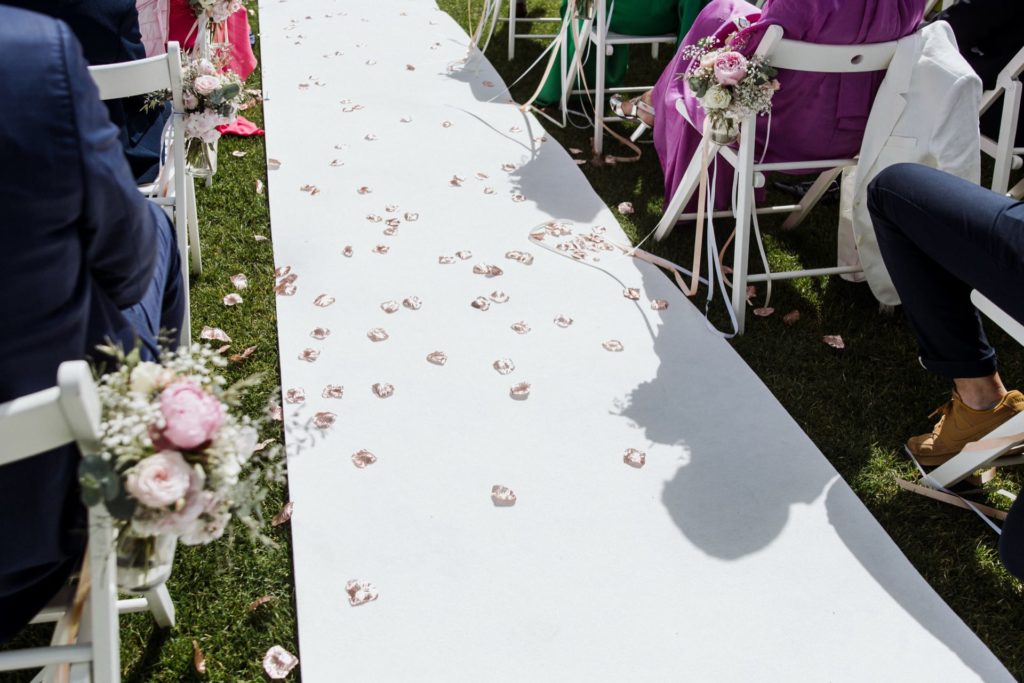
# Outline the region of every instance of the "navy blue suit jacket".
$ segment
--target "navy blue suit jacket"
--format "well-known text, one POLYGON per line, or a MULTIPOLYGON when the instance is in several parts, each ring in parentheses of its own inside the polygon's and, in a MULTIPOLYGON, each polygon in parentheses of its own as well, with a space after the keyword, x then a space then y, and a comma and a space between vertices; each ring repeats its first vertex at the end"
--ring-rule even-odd
MULTIPOLYGON (((0 4, 11 5, 50 15, 67 23, 80 43, 87 62, 91 65, 103 65, 143 59, 146 55, 140 32, 135 0, 0 0, 0 4)), ((153 181, 158 173, 162 131, 169 112, 169 106, 144 111, 145 98, 140 96, 106 101, 111 121, 120 128, 122 145, 136 180, 140 183, 153 181)))
MULTIPOLYGON (((123 332, 128 325, 118 311, 139 302, 148 287, 155 267, 157 230, 165 216, 138 192, 114 127, 88 73, 79 44, 65 23, 43 15, 0 5, 0 271, 3 275, 0 304, 0 402, 54 385, 60 362, 87 357, 104 338, 123 332)), ((76 485, 77 451, 70 446, 0 467, 0 642, 11 636, 48 600, 66 578, 83 547, 82 512, 76 485)))

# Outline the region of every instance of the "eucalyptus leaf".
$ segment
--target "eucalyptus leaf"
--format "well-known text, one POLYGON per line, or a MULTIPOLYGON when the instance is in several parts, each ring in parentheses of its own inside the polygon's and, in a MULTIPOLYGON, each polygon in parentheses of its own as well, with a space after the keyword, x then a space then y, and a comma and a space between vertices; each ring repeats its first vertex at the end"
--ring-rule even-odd
POLYGON ((115 518, 121 520, 130 520, 137 506, 137 502, 131 498, 122 490, 113 499, 107 500, 106 505, 108 512, 115 518))

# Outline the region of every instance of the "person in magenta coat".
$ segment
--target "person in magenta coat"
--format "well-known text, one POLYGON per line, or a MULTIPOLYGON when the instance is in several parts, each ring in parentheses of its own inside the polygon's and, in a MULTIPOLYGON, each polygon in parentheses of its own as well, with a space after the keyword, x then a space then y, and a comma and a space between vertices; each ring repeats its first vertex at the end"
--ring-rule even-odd
MULTIPOLYGON (((678 75, 686 72, 691 62, 683 54, 683 49, 710 35, 723 40, 736 31, 739 51, 749 56, 754 53, 768 25, 781 25, 785 38, 822 44, 851 44, 885 42, 904 37, 920 26, 927 0, 767 0, 762 9, 742 0, 712 0, 701 12, 652 91, 643 96, 654 107, 654 144, 663 168, 666 202, 672 196, 699 145, 704 117, 697 99, 678 75), (694 125, 686 121, 676 110, 676 101, 682 99, 694 125)), ((774 95, 770 126, 768 117, 759 117, 755 156, 767 162, 852 157, 858 152, 874 96, 884 76, 884 72, 857 74, 825 74, 781 70, 778 77, 782 88, 774 95)), ((720 208, 728 206, 733 174, 728 164, 718 164, 715 205, 720 208)))

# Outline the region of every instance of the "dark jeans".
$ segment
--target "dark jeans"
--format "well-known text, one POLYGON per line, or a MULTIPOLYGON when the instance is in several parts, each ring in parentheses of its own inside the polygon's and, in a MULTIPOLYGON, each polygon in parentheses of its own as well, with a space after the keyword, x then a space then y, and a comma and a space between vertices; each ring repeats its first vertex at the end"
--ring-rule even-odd
MULTIPOLYGON (((923 365, 933 372, 951 378, 987 377, 996 371, 996 356, 985 335, 980 317, 968 298, 975 288, 1015 319, 1024 323, 1024 204, 950 175, 922 166, 902 163, 884 170, 869 186, 868 204, 882 256, 902 301, 904 311, 917 336, 923 365)), ((1000 555, 1009 572, 1024 580, 1024 495, 1012 506, 1000 539, 1000 555)))
POLYGON ((979 314, 970 301, 970 292, 976 288, 1017 321, 1024 321, 1024 203, 999 195, 961 179, 923 166, 900 163, 881 172, 869 186, 868 203, 882 256, 918 340, 922 364, 932 372, 950 378, 984 377, 996 372, 996 356, 985 335, 979 314))
POLYGON ((185 300, 182 280, 180 255, 177 248, 173 225, 160 208, 151 205, 152 210, 159 215, 158 223, 160 227, 156 246, 158 255, 154 272, 150 285, 141 301, 120 312, 132 329, 122 331, 116 340, 128 351, 138 342, 143 360, 156 360, 159 355, 159 342, 161 329, 171 335, 170 341, 176 342, 175 334, 181 327, 184 316, 185 300))

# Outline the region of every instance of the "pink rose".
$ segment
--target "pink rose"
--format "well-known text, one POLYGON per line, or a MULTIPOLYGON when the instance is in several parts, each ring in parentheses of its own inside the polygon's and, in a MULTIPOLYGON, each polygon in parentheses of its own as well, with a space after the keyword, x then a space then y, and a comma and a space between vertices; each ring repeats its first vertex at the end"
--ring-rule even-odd
POLYGON ((211 440, 224 421, 224 408, 218 399, 204 391, 192 381, 183 380, 174 383, 165 389, 160 395, 161 411, 167 423, 162 436, 179 449, 193 449, 211 440))
POLYGON ((201 95, 207 95, 218 89, 220 86, 220 79, 212 75, 203 75, 197 77, 193 82, 193 87, 196 92, 201 95))
POLYGON ((714 65, 714 70, 716 78, 721 85, 732 86, 737 84, 745 78, 747 74, 747 60, 741 53, 733 51, 721 53, 715 60, 714 65))
POLYGON ((164 508, 177 502, 188 492, 191 481, 192 469, 178 452, 168 450, 159 452, 141 461, 128 471, 125 483, 128 493, 144 506, 152 508, 164 508))
POLYGON ((216 66, 208 59, 200 59, 197 64, 197 70, 202 75, 215 75, 217 72, 216 66))

